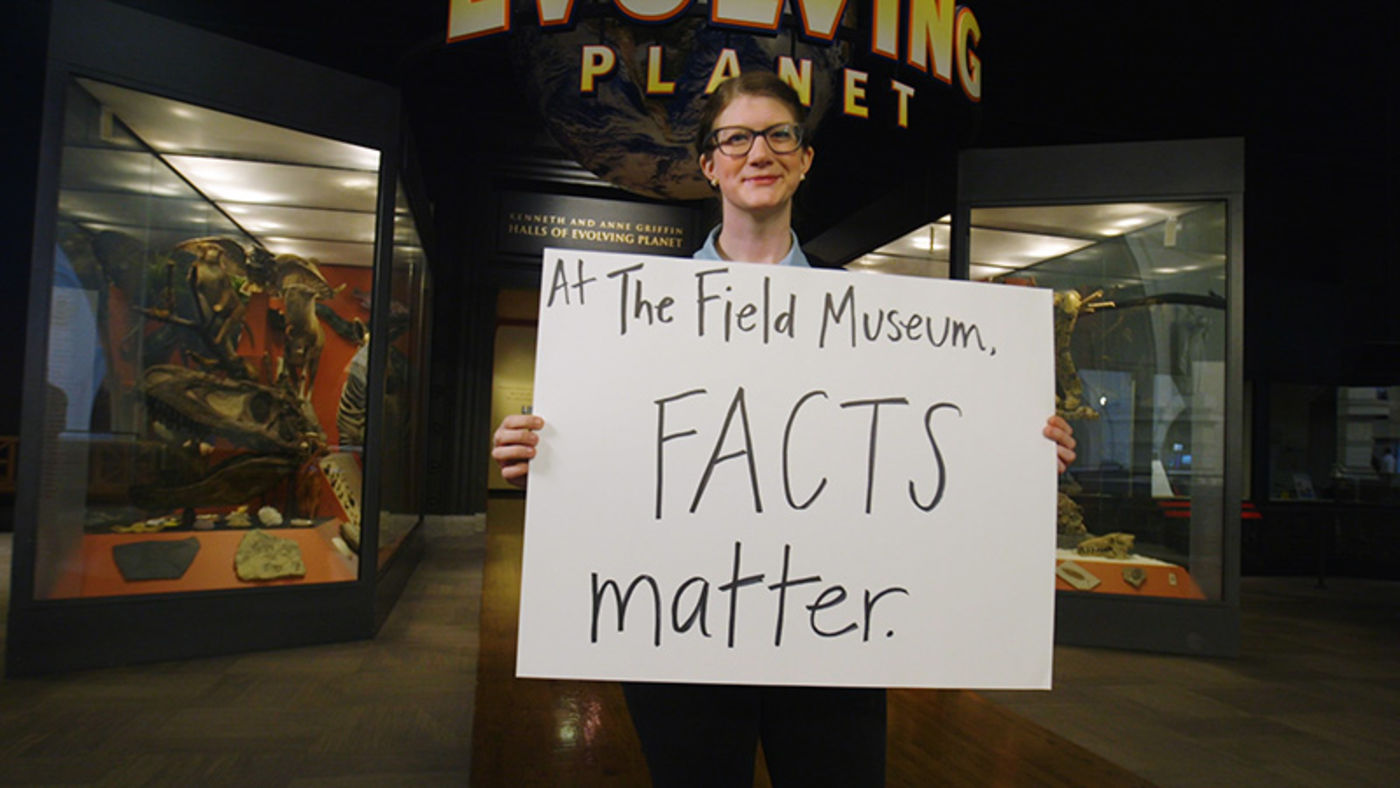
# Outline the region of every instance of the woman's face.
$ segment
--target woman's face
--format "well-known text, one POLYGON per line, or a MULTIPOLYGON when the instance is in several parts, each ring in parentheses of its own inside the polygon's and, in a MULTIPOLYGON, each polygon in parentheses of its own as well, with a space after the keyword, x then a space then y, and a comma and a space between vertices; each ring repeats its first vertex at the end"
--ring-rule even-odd
MULTIPOLYGON (((776 154, 771 151, 765 138, 756 135, 748 154, 740 156, 730 156, 717 149, 710 151, 701 157, 700 163, 707 180, 717 182, 726 210, 732 208, 760 215, 786 208, 813 159, 813 149, 805 146, 787 154, 776 154)), ((734 126, 760 131, 777 124, 797 122, 785 104, 768 96, 738 95, 720 114, 714 124, 715 129, 734 126)))

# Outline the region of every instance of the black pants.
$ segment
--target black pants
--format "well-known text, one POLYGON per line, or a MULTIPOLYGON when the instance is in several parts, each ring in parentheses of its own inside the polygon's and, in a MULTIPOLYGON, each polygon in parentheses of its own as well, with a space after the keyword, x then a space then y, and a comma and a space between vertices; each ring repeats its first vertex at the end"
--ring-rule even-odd
POLYGON ((774 788, 786 786, 884 786, 887 700, 883 689, 623 683, 623 689, 655 786, 730 786, 748 788, 752 787, 756 746, 760 739, 774 788))

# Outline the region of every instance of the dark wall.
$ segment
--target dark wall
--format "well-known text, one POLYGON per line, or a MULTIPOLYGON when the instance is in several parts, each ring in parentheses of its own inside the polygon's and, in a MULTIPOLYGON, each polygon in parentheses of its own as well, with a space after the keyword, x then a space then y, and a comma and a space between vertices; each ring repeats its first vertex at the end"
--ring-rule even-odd
POLYGON ((1400 282, 1395 270, 1400 251, 1393 228, 1400 203, 1396 152, 1400 142, 1400 60, 1395 49, 1400 37, 1400 11, 1388 4, 1352 4, 1335 10, 1337 21, 1327 23, 1293 4, 1278 4, 1253 24, 1250 88, 1248 240, 1247 254, 1254 346, 1251 373, 1264 379, 1344 385, 1393 384, 1400 379, 1400 310, 1395 303, 1400 282))
POLYGON ((987 147, 1238 135, 1246 137, 1246 375, 1253 379, 1348 385, 1393 383, 1400 378, 1399 246, 1391 226, 1400 210, 1400 169, 1395 158, 1400 147, 1400 55, 1400 13, 1395 4, 1349 4, 1321 14, 1315 7, 1297 3, 1248 4, 1232 0, 1196 9, 1160 4, 1091 2, 1032 4, 995 0, 974 5, 984 30, 988 77, 977 144, 987 147))
POLYGON ((6 110, 0 120, 5 154, 0 160, 1 203, 6 207, 0 214, 0 263, 5 273, 0 292, 0 370, 5 382, 0 383, 0 435, 17 435, 20 423, 21 376, 23 367, 29 273, 37 171, 37 156, 42 118, 44 64, 49 14, 48 3, 43 0, 19 0, 6 6, 5 38, 0 53, 0 78, 3 82, 6 110))

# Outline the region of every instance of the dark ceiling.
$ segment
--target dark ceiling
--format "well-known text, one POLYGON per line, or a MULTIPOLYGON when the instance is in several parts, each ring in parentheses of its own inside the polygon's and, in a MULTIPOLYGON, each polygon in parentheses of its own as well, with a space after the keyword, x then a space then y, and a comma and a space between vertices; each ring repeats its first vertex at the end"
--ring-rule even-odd
MULTIPOLYGON (((1247 271, 1250 330, 1288 347, 1266 366, 1284 377, 1300 355, 1340 345, 1327 379, 1400 374, 1400 307, 1396 307, 1398 245, 1392 227, 1397 210, 1397 47, 1400 37, 1396 4, 1355 4, 1325 9, 1314 4, 1222 2, 1196 5, 1089 0, 1042 3, 972 0, 984 35, 978 50, 985 67, 985 96, 956 138, 961 145, 1008 146, 1244 135, 1247 148, 1247 271)), ((545 155, 562 155, 520 101, 508 75, 501 38, 445 44, 448 0, 406 0, 358 3, 257 0, 123 0, 123 4, 402 88, 433 198, 463 187, 495 140, 527 141, 545 155)), ((869 146, 831 166, 809 193, 798 228, 805 235, 872 204, 901 177, 936 181, 948 173, 902 169, 900 157, 921 145, 918 133, 894 146, 869 146)), ((8 34, 30 38, 4 53, 20 104, 37 108, 40 87, 34 78, 44 50, 34 44, 46 16, 46 0, 19 0, 8 34)), ((37 140, 36 115, 20 113, 6 121, 10 139, 37 140)), ((27 228, 23 214, 6 227, 27 228)), ((819 143, 843 142, 839 131, 819 143)))
MULTIPOLYGON (((1244 56, 1238 40, 1243 16, 1234 3, 1219 4, 1209 16, 1118 2, 1024 3, 989 0, 974 4, 984 34, 979 50, 986 71, 985 100, 968 117, 936 118, 906 134, 884 133, 874 145, 867 130, 828 119, 818 151, 825 152, 798 220, 824 227, 902 186, 897 179, 938 181, 922 191, 945 191, 948 166, 928 151, 968 145, 1013 145, 1238 135, 1246 132, 1247 114, 1243 100, 1244 56), (931 173, 909 163, 934 161, 931 173), (833 156, 832 151, 862 150, 861 155, 833 156)), ((447 0, 413 0, 359 4, 275 2, 271 0, 121 0, 124 4, 289 54, 402 87, 423 160, 432 162, 430 192, 456 188, 473 160, 461 155, 464 139, 477 147, 529 139, 544 152, 562 155, 540 131, 542 124, 521 104, 507 68, 502 38, 446 44, 447 0)))

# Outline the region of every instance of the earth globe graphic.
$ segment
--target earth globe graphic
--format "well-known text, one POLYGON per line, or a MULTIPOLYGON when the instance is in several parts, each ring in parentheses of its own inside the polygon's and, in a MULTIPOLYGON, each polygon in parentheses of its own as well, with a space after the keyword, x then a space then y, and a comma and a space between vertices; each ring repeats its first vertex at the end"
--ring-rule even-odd
POLYGON ((551 135, 582 166, 604 180, 633 192, 660 199, 691 200, 709 197, 713 192, 697 167, 694 137, 706 87, 724 48, 734 50, 741 70, 776 70, 779 56, 811 60, 812 84, 807 129, 814 130, 833 101, 841 68, 849 61, 849 45, 809 43, 788 32, 767 37, 709 27, 704 18, 687 18, 664 25, 646 25, 600 16, 579 22, 573 29, 558 32, 524 25, 511 37, 511 61, 528 101, 541 115, 551 135), (580 79, 583 46, 604 44, 616 52, 616 64, 609 76, 596 79, 594 92, 582 93, 580 79), (649 46, 664 47, 661 78, 675 84, 672 94, 647 96, 649 46))

